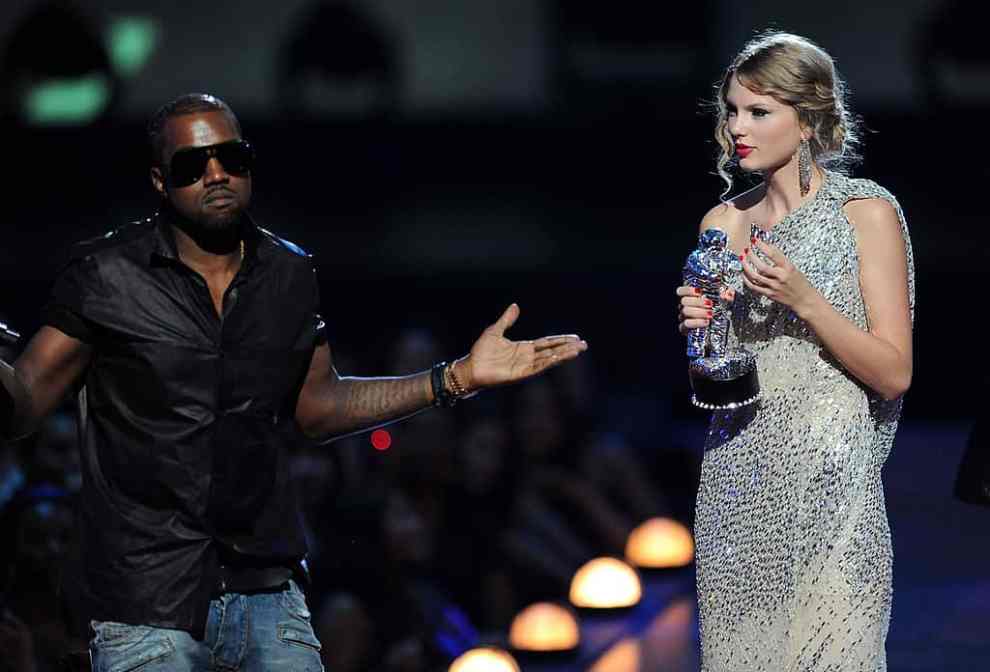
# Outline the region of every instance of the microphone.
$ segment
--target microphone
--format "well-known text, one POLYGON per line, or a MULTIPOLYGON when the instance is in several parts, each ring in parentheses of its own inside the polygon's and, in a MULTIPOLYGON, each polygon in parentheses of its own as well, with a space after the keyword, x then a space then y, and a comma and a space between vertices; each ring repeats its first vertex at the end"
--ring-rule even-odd
POLYGON ((20 334, 9 327, 4 323, 0 321, 0 344, 9 345, 14 345, 20 340, 21 336, 20 334))

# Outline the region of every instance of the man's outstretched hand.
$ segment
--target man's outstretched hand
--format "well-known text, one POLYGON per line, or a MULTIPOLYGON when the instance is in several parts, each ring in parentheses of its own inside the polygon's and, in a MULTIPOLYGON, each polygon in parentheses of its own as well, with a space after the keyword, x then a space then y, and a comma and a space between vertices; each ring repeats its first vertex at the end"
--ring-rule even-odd
POLYGON ((555 335, 527 341, 512 341, 505 337, 505 331, 515 323, 520 313, 519 305, 512 303, 495 323, 486 328, 471 349, 470 354, 457 362, 456 372, 463 385, 471 392, 484 388, 515 382, 537 375, 550 368, 575 358, 588 348, 588 344, 576 335, 555 335))

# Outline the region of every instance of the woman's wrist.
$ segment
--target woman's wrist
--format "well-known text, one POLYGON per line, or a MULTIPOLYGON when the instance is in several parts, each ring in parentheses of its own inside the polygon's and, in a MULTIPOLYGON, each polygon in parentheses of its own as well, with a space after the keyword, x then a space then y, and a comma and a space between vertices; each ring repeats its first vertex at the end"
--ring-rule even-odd
POLYGON ((801 319, 806 322, 811 323, 821 314, 823 308, 830 305, 818 291, 812 288, 805 300, 794 305, 792 309, 795 314, 801 319))

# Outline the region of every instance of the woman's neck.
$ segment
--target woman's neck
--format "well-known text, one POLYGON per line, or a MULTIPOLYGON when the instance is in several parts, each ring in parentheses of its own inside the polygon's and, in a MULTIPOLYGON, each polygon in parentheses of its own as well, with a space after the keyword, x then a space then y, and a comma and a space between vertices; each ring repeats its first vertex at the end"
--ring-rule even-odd
POLYGON ((804 195, 801 194, 798 172, 797 160, 792 158, 788 163, 765 174, 765 193, 763 201, 763 206, 770 224, 775 223, 799 206, 813 198, 823 181, 824 176, 821 170, 816 164, 812 164, 812 173, 809 191, 804 195))

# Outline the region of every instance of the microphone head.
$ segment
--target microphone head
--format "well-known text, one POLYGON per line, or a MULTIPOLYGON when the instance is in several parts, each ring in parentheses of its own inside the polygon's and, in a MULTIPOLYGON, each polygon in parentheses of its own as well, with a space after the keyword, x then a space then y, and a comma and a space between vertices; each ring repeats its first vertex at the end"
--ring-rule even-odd
POLYGON ((9 345, 14 345, 19 341, 21 337, 19 333, 10 328, 4 323, 0 321, 0 344, 9 345))

